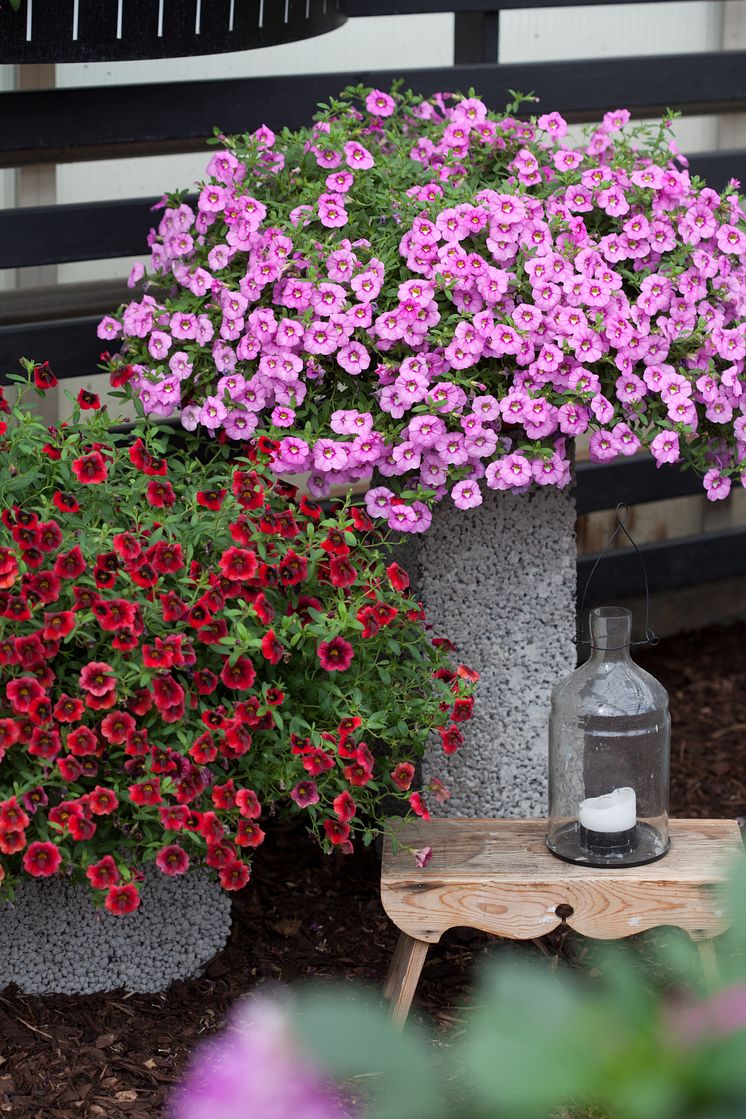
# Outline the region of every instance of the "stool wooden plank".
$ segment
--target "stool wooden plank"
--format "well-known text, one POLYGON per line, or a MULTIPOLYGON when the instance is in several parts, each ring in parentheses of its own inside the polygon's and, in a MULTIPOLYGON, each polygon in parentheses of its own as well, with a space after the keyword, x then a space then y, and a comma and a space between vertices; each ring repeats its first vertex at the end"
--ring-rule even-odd
POLYGON ((538 938, 563 923, 591 938, 611 941, 660 926, 680 927, 705 950, 704 963, 712 964, 709 941, 727 928, 721 889, 730 862, 745 851, 735 820, 675 820, 670 823, 671 849, 663 859, 637 868, 601 869, 567 863, 551 855, 545 846, 546 820, 437 819, 428 821, 395 822, 384 844, 381 889, 383 907, 401 933, 384 991, 392 1001, 392 1015, 399 1026, 405 1021, 430 944, 438 941, 447 928, 466 926, 511 939, 538 938), (416 867, 411 849, 432 848, 432 857, 425 868, 416 867))

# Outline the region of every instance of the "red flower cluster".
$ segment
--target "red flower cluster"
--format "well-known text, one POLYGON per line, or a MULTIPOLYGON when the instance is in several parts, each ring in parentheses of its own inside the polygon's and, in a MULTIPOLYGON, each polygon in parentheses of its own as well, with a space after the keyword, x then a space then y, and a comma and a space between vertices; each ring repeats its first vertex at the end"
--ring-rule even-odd
MULTIPOLYGON (((383 795, 407 797, 415 811, 427 811, 411 791, 415 759, 436 729, 448 753, 461 743, 460 723, 471 714, 471 683, 448 666, 448 652, 427 638, 420 605, 408 597, 408 577, 396 563, 385 565, 365 513, 343 509, 327 515, 265 469, 259 445, 235 466, 218 446, 200 460, 188 450, 164 458, 139 440, 124 446, 102 426, 102 443, 88 442, 101 414, 88 395, 79 402, 93 418, 84 431, 62 427, 51 436, 57 457, 37 448, 35 484, 15 486, 0 519, 0 873, 48 876, 70 869, 104 897, 107 909, 121 915, 138 907, 138 869, 150 860, 166 875, 184 874, 192 864, 212 867, 225 889, 240 889, 250 878, 249 855, 265 839, 260 817, 275 804, 309 812, 309 823, 326 847, 350 851, 356 833, 369 836, 381 820, 383 795)), ((3 437, 6 460, 31 473, 11 424, 3 437)))

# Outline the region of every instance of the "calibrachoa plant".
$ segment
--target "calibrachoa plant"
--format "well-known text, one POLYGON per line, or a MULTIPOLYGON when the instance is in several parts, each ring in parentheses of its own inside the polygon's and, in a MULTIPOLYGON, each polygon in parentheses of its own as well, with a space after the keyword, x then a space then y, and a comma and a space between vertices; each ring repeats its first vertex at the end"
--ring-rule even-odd
MULTIPOLYGON (((310 470, 311 493, 324 496, 334 483, 373 483, 366 497, 369 512, 400 531, 421 532, 430 524, 432 502, 448 494, 461 509, 481 504, 484 486, 521 493, 531 485, 567 485, 571 439, 590 429, 590 456, 597 462, 649 448, 659 464, 681 462, 699 470, 710 499, 726 497, 733 479, 745 483, 746 225, 734 181, 722 196, 690 176, 670 137, 668 117, 659 126, 630 126, 626 109, 608 113, 583 144, 570 143, 566 121, 556 112, 519 120, 520 97, 505 116, 490 112, 478 97, 440 94, 430 99, 356 86, 322 108, 311 128, 276 135, 266 126, 250 135, 222 139, 193 205, 180 193, 163 199, 160 223, 151 235, 151 280, 144 294, 101 322, 99 336, 122 344, 113 363, 151 414, 180 411, 183 426, 241 439, 258 430, 279 439, 275 469, 283 474, 310 470)), ((140 264, 131 275, 132 286, 144 275, 140 264)))
MULTIPOLYGON (((379 535, 364 510, 343 506, 327 513, 267 469, 277 445, 264 439, 239 448, 182 446, 164 455, 166 438, 152 423, 118 436, 95 395, 81 390, 70 423, 49 429, 20 401, 0 424, 0 873, 7 889, 21 871, 37 877, 66 874, 89 883, 115 914, 136 909, 143 867, 151 861, 166 875, 182 875, 192 864, 213 867, 224 889, 239 889, 249 880, 251 851, 264 841, 263 819, 281 807, 303 815, 324 848, 350 852, 356 839, 369 844, 384 815, 384 798, 397 797, 422 817, 429 813, 421 792, 413 791, 415 764, 433 734, 451 754, 462 742, 461 723, 471 715, 474 672, 450 666, 450 643, 430 636, 404 570, 380 549, 379 535)), ((41 392, 55 383, 50 369, 37 366, 32 375, 41 392)), ((429 787, 438 799, 448 794, 436 778, 429 787)))

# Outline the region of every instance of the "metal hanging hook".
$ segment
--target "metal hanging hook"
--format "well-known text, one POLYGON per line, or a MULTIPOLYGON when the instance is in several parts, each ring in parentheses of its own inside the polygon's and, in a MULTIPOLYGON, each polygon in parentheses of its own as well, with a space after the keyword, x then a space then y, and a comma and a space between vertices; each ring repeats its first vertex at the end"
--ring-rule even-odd
MULTIPOLYGON (((616 515, 617 525, 596 560, 589 574, 584 587, 578 612, 582 618, 584 614, 585 602, 589 586, 598 566, 607 554, 620 532, 627 538, 639 559, 642 571, 645 594, 645 639, 637 641, 630 641, 617 649, 645 646, 653 646, 659 643, 659 638, 653 630, 650 624, 650 594, 646 568, 643 556, 638 546, 625 526, 625 520, 630 508, 622 502, 616 506, 616 515)), ((575 645, 592 647, 594 642, 576 639, 575 645)), ((618 651, 614 649, 608 651, 618 651)))

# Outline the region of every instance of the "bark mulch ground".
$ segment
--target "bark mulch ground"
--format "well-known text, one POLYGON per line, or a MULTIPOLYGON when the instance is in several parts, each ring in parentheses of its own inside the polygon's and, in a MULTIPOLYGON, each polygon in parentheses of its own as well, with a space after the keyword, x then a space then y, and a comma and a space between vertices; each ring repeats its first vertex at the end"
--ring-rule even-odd
MULTIPOLYGON (((374 850, 348 858, 324 858, 305 841, 302 831, 287 826, 272 828, 256 862, 252 884, 236 898, 231 942, 212 962, 201 979, 175 984, 163 995, 112 994, 88 996, 30 997, 9 988, 0 994, 0 1115, 18 1119, 155 1119, 172 1084, 178 1079, 191 1048, 220 1026, 232 1002, 267 980, 291 981, 312 976, 334 976, 351 982, 381 985, 396 938, 378 902, 378 863, 374 850)), ((746 623, 670 639, 636 658, 669 689, 673 718, 672 809, 677 816, 741 817, 746 813, 746 623)), ((461 1029, 461 1011, 470 1004, 470 974, 474 961, 502 946, 465 930, 454 930, 431 950, 418 994, 417 1005, 441 1029, 461 1029)), ((542 942, 542 950, 555 960, 568 952, 573 936, 557 931, 542 942)), ((576 939, 574 952, 583 955, 576 939)))

